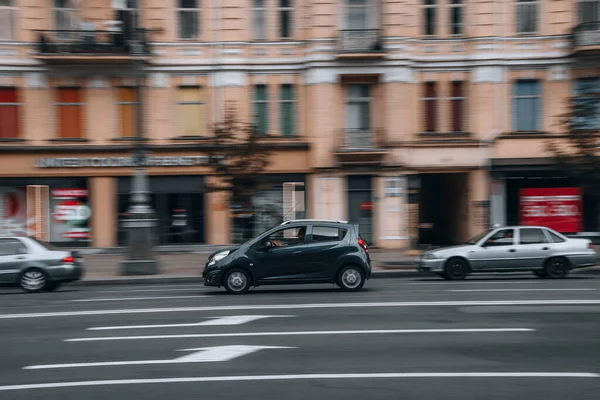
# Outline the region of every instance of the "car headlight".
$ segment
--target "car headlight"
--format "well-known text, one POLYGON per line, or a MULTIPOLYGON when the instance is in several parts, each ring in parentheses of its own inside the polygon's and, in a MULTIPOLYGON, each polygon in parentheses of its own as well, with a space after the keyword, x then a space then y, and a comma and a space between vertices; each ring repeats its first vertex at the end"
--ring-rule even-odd
POLYGON ((228 250, 217 253, 213 256, 208 265, 211 266, 215 264, 219 261, 225 258, 231 252, 228 250))
POLYGON ((422 256, 422 259, 426 260, 430 260, 437 259, 437 256, 431 253, 427 253, 422 256))

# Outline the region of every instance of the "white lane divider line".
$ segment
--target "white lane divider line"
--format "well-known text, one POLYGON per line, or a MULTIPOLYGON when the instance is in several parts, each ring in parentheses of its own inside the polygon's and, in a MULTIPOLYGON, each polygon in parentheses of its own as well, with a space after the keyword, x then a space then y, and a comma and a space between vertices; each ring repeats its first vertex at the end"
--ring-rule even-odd
POLYGON ((371 330, 307 331, 251 332, 217 333, 195 334, 176 334, 133 336, 125 336, 91 337, 65 339, 64 342, 96 342, 105 341, 138 340, 174 339, 197 338, 247 337, 284 336, 308 336, 331 335, 348 335, 371 334, 400 334, 423 333, 498 333, 521 332, 532 332, 537 330, 530 328, 462 328, 449 329, 401 329, 379 330, 371 330))
POLYGON ((166 299, 177 299, 200 298, 205 298, 211 296, 201 295, 191 295, 187 296, 162 296, 140 297, 127 297, 105 298, 91 298, 70 300, 68 301, 72 302, 103 302, 126 301, 165 300, 166 299))
POLYGON ((10 314, 0 314, 0 319, 38 318, 84 316, 132 314, 150 313, 154 314, 213 311, 265 310, 283 310, 316 309, 363 308, 386 307, 434 307, 453 306, 457 307, 474 306, 514 306, 537 305, 545 306, 564 305, 600 305, 600 299, 580 300, 547 299, 545 300, 513 300, 491 301, 437 301, 415 302, 376 302, 354 303, 313 303, 246 305, 184 307, 162 308, 111 309, 99 310, 66 311, 10 314))
POLYGON ((22 369, 27 370, 56 369, 94 367, 117 366, 142 365, 171 364, 215 362, 231 361, 230 360, 265 349, 288 349, 296 347, 274 346, 233 345, 227 345, 223 346, 218 346, 202 348, 184 349, 178 351, 192 352, 194 353, 173 359, 157 360, 116 361, 114 362, 89 362, 85 363, 53 364, 26 366, 22 369))
POLYGON ((271 318, 281 318, 296 317, 292 315, 239 315, 235 316, 229 316, 210 319, 206 321, 195 323, 168 324, 156 325, 141 325, 119 326, 113 326, 95 327, 87 328, 87 330, 94 331, 119 330, 142 329, 167 328, 193 327, 206 326, 224 326, 239 325, 262 319, 271 318))
POLYGON ((505 284, 509 285, 514 284, 548 284, 548 281, 537 280, 525 281, 521 280, 499 281, 469 281, 469 280, 461 282, 448 282, 444 280, 439 281, 419 282, 407 282, 402 284, 411 285, 446 285, 450 286, 459 285, 478 285, 483 284, 498 285, 505 284))
POLYGON ((448 292, 533 292, 556 291, 597 291, 597 289, 591 288, 546 288, 542 289, 534 288, 529 289, 515 288, 514 289, 508 288, 501 289, 461 289, 445 290, 448 292))
POLYGON ((461 378, 512 378, 516 379, 541 378, 556 379, 560 378, 569 379, 589 379, 600 378, 600 374, 589 372, 430 372, 426 373, 412 372, 405 373, 388 373, 306 374, 272 375, 255 375, 196 377, 158 378, 150 379, 131 379, 60 382, 25 384, 0 386, 0 391, 18 391, 40 389, 87 387, 124 385, 190 383, 234 382, 300 380, 308 380, 377 379, 386 379, 461 378))

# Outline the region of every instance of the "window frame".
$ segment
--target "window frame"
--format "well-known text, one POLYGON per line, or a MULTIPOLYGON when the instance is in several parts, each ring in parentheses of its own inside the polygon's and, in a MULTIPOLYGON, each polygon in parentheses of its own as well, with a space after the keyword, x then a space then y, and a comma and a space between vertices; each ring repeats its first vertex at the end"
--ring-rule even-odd
POLYGON ((544 231, 551 241, 551 243, 564 243, 568 240, 567 239, 557 232, 554 231, 547 228, 545 228, 544 231), (555 237, 559 239, 559 241, 557 241, 556 242, 555 237))
POLYGON ((423 105, 423 123, 424 123, 422 132, 428 134, 434 134, 439 132, 439 124, 438 111, 440 99, 439 92, 439 83, 436 81, 423 81, 422 84, 422 92, 421 101, 423 105), (428 129, 429 123, 428 113, 429 109, 428 105, 430 102, 433 103, 432 110, 433 115, 431 116, 432 120, 433 129, 431 130, 428 129), (434 96, 428 96, 427 89, 430 84, 433 88, 434 96))
POLYGON ((576 15, 577 20, 577 24, 581 24, 589 22, 598 22, 600 19, 600 0, 577 0, 577 17, 576 15), (584 3, 595 3, 596 7, 595 13, 595 17, 593 17, 588 21, 581 17, 585 15, 582 11, 584 3))
POLYGON ((297 106, 296 85, 292 84, 281 84, 279 87, 280 94, 278 99, 279 105, 279 128, 281 136, 292 137, 297 135, 297 117, 296 119, 297 106), (285 128, 285 115, 284 111, 286 106, 291 106, 291 131, 288 133, 286 133, 285 128), (290 87, 291 99, 283 99, 284 87, 290 87))
POLYGON ((252 94, 252 113, 253 111, 252 119, 254 127, 254 133, 260 136, 268 136, 270 127, 269 118, 270 118, 269 107, 270 100, 269 95, 269 85, 265 84, 254 84, 252 94), (264 107, 264 121, 265 125, 264 127, 264 131, 259 131, 260 126, 259 123, 260 119, 257 110, 258 107, 264 107), (265 98, 258 100, 258 87, 264 87, 265 93, 265 98))
POLYGON ((83 88, 79 86, 59 86, 55 88, 56 94, 55 100, 53 106, 54 106, 55 124, 55 133, 54 137, 57 139, 81 139, 85 138, 85 105, 83 88), (62 128, 63 121, 61 117, 61 107, 78 107, 78 112, 81 123, 81 130, 78 136, 70 137, 72 136, 65 136, 62 128), (62 90, 75 90, 78 92, 79 102, 60 102, 60 95, 62 90))
MULTIPOLYGON (((306 245, 308 243, 307 237, 308 229, 308 225, 303 225, 299 226, 292 226, 294 227, 286 226, 282 227, 266 235, 258 242, 261 245, 268 241, 272 242, 273 240, 272 236, 287 230, 295 230, 296 234, 293 238, 297 238, 297 233, 304 227, 305 236, 302 241, 298 240, 298 242, 292 244, 288 243, 287 245, 279 247, 271 247, 271 250, 283 249, 302 245, 306 245)), ((293 239, 291 238, 285 238, 285 235, 282 235, 282 239, 293 239)), ((274 240, 279 240, 278 238, 274 240)))
POLYGON ((175 7, 176 16, 175 21, 177 21, 177 39, 181 41, 192 41, 197 40, 201 37, 202 21, 202 0, 193 0, 196 2, 195 7, 189 8, 181 7, 181 0, 176 0, 176 9, 175 7), (181 36, 183 24, 183 19, 181 18, 183 13, 188 13, 190 14, 195 13, 196 18, 195 21, 196 24, 195 29, 195 35, 189 37, 185 37, 181 36))
POLYGON ((254 41, 266 41, 268 38, 268 28, 269 24, 268 19, 268 13, 267 0, 251 0, 252 2, 251 9, 252 39, 254 41), (262 19, 263 23, 260 27, 261 31, 261 35, 257 35, 257 31, 258 27, 257 22, 257 15, 262 13, 262 19), (256 1, 260 1, 263 3, 260 7, 256 5, 256 1))
POLYGON ((349 0, 344 0, 344 29, 351 30, 358 30, 356 31, 364 30, 368 30, 372 25, 371 20, 372 16, 371 5, 369 0, 364 1, 364 4, 351 4, 349 0), (351 28, 351 16, 353 10, 360 10, 365 22, 364 27, 360 28, 351 28))
MULTIPOLYGON (((79 9, 75 5, 72 0, 67 0, 69 7, 57 7, 57 0, 53 0, 52 10, 54 18, 54 26, 57 31, 72 30, 77 30, 76 22, 79 9), (68 17, 72 26, 68 27, 59 27, 59 14, 61 14, 68 17)), ((63 33, 57 32, 57 36, 62 39, 75 39, 72 37, 72 33, 63 33)))
POLYGON ((16 116, 17 122, 17 129, 13 137, 1 137, 0 135, 0 140, 5 140, 20 139, 22 132, 22 125, 21 116, 23 104, 20 97, 18 88, 13 86, 0 86, 0 89, 5 90, 10 90, 14 91, 14 96, 17 102, 0 102, 0 107, 15 107, 16 116))
POLYGON ((514 246, 516 243, 517 237, 516 239, 517 229, 513 228, 503 228, 497 230, 492 233, 486 238, 484 240, 481 245, 483 247, 493 247, 510 246, 514 246), (494 242, 490 243, 490 241, 493 237, 499 233, 506 231, 511 231, 513 232, 512 239, 512 243, 498 243, 494 242))
MULTIPOLYGON (((370 83, 352 83, 346 85, 345 96, 345 111, 346 115, 345 126, 346 131, 357 132, 370 132, 372 129, 372 114, 373 101, 372 88, 370 83), (366 105, 367 113, 366 117, 368 121, 367 127, 360 127, 356 128, 348 126, 349 121, 348 116, 351 104, 366 105), (354 96, 352 93, 352 87, 366 88, 367 96, 360 95, 354 96)), ((363 117, 358 120, 363 121, 363 117)))
POLYGON ((8 37, 4 37, 0 36, 0 41, 16 41, 16 35, 17 31, 16 27, 17 23, 17 15, 18 9, 15 3, 15 0, 9 0, 9 5, 0 5, 0 13, 6 12, 8 15, 9 27, 7 31, 10 35, 8 37))
POLYGON ((467 96, 465 92, 466 82, 463 80, 454 80, 450 82, 450 97, 449 95, 450 109, 451 126, 450 133, 464 133, 467 131, 466 126, 466 122, 467 120, 466 115, 467 105, 466 107, 467 96), (460 116, 460 121, 459 123, 460 127, 459 131, 454 129, 455 122, 454 117, 454 112, 455 102, 459 102, 460 116), (454 84, 460 84, 460 96, 454 96, 453 92, 454 84))
POLYGON ((539 34, 540 28, 541 27, 540 20, 541 15, 540 10, 540 5, 543 3, 539 0, 515 0, 515 31, 517 35, 534 35, 539 34), (535 16, 534 23, 534 30, 532 31, 521 30, 522 25, 528 23, 521 20, 523 19, 522 13, 525 12, 521 9, 526 9, 530 7, 534 9, 535 16))
POLYGON ((435 38, 438 34, 437 26, 438 14, 438 9, 439 7, 438 0, 422 0, 421 8, 422 10, 421 20, 422 28, 422 36, 428 38, 435 38), (432 20, 431 33, 428 33, 429 29, 428 18, 428 14, 429 10, 432 10, 432 20))
POLYGON ((176 103, 178 115, 178 137, 206 137, 206 112, 205 108, 207 103, 203 95, 203 87, 199 85, 182 85, 177 87, 178 98, 176 103), (181 107, 186 105, 198 105, 201 109, 201 113, 202 117, 200 121, 198 133, 190 135, 184 133, 184 127, 181 118, 181 107), (186 89, 190 90, 194 89, 198 91, 198 96, 200 100, 194 101, 187 101, 181 100, 182 96, 179 94, 186 89))
MULTIPOLYGON (((29 250, 27 246, 21 241, 17 239, 13 238, 5 237, 4 238, 0 238, 0 249, 1 247, 3 242, 6 243, 17 243, 18 245, 19 246, 25 250, 25 252, 16 252, 12 254, 2 254, 0 251, 0 257, 9 257, 22 254, 29 254, 29 250)), ((17 248, 19 247, 14 247, 17 248)))
POLYGON ((543 87, 542 82, 538 79, 519 79, 513 82, 512 100, 513 104, 512 103, 513 110, 512 114, 513 131, 517 132, 532 133, 540 132, 542 130, 543 122, 543 87), (535 121, 533 130, 529 129, 519 129, 519 111, 524 112, 523 108, 518 106, 518 100, 526 100, 528 99, 537 100, 537 112, 534 112, 531 116, 535 121), (536 94, 530 95, 518 95, 518 90, 519 84, 526 82, 536 82, 536 94))
POLYGON ((465 25, 464 21, 466 4, 463 0, 449 0, 448 8, 449 10, 449 20, 450 36, 455 37, 460 37, 465 36, 465 25), (458 9, 460 13, 460 23, 456 23, 453 21, 454 13, 454 9, 458 9), (456 26, 460 27, 459 28, 460 33, 454 33, 453 31, 456 26))
POLYGON ((281 40, 292 40, 294 37, 294 0, 289 0, 289 6, 285 7, 281 5, 283 0, 278 0, 278 5, 277 9, 278 13, 278 38, 281 40), (289 36, 285 36, 281 33, 283 33, 283 21, 282 14, 284 13, 288 13, 288 17, 289 25, 288 29, 289 31, 289 36))
POLYGON ((138 123, 137 118, 138 108, 140 104, 140 100, 135 86, 118 86, 117 100, 116 104, 118 108, 118 113, 119 119, 118 119, 120 126, 119 138, 124 138, 129 139, 138 137, 137 136, 138 123), (122 131, 123 123, 123 119, 122 106, 130 106, 134 109, 133 120, 133 124, 134 131, 132 136, 125 136, 122 131), (133 91, 134 97, 136 101, 130 102, 124 101, 126 102, 121 101, 121 97, 120 94, 122 89, 128 89, 133 91))
POLYGON ((345 239, 348 233, 348 230, 343 228, 331 226, 321 225, 312 225, 310 233, 309 243, 322 243, 341 242, 345 239), (314 240, 315 229, 326 229, 337 230, 337 235, 335 239, 331 237, 326 240, 314 240))
POLYGON ((543 228, 535 227, 526 227, 524 228, 519 228, 519 236, 518 245, 530 245, 549 244, 553 243, 551 239, 547 234, 543 228), (523 232, 528 230, 535 231, 539 231, 545 240, 544 242, 522 243, 523 232))

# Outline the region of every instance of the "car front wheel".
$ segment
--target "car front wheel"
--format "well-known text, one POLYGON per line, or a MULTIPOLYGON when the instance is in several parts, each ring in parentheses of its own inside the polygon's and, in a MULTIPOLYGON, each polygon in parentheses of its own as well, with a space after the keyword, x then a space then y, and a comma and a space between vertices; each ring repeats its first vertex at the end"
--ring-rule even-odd
POLYGON ((454 258, 449 260, 446 264, 444 268, 444 278, 448 280, 464 280, 468 272, 468 267, 467 263, 462 259, 458 258, 454 258))
POLYGON ((234 269, 226 274, 224 282, 224 286, 227 291, 232 294, 244 294, 249 290, 251 283, 250 275, 245 271, 241 269, 234 269))
POLYGON ((339 287, 346 291, 356 291, 360 290, 363 286, 365 282, 365 275, 363 271, 359 267, 355 266, 346 266, 340 270, 339 275, 338 273, 337 283, 339 287))

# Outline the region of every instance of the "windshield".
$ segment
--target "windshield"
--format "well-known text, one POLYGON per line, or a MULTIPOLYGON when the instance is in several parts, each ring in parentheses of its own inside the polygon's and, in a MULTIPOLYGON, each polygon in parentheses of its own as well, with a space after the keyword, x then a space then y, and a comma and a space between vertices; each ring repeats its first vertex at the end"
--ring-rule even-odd
POLYGON ((487 230, 477 235, 466 242, 466 244, 474 245, 478 242, 484 237, 489 234, 492 230, 490 229, 487 230))

